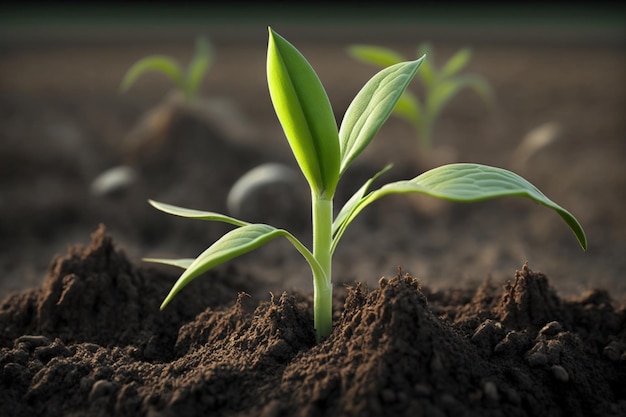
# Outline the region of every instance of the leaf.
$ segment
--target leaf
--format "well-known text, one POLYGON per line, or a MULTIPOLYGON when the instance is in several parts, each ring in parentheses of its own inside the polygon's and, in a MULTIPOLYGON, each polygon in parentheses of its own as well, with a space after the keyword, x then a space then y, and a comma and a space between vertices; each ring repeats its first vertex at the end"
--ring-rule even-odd
POLYGON ((388 48, 363 45, 354 45, 348 48, 348 53, 353 57, 363 62, 376 65, 383 68, 405 61, 405 58, 396 52, 388 48))
POLYGON ((440 72, 440 78, 446 78, 451 77, 455 75, 465 68, 468 63, 471 56, 471 52, 469 48, 463 48, 454 54, 446 63, 443 67, 440 72))
POLYGON ((126 73, 121 84, 121 91, 124 92, 134 83, 139 76, 148 71, 154 71, 163 73, 173 81, 179 89, 184 90, 183 86, 184 82, 181 68, 171 57, 155 55, 153 56, 146 57, 136 62, 126 73))
POLYGON ((382 197, 389 194, 418 193, 456 202, 473 202, 502 197, 513 196, 528 198, 540 204, 555 210, 572 230, 581 246, 585 251, 587 247, 587 240, 581 225, 572 214, 549 199, 531 183, 514 173, 500 168, 476 164, 449 164, 428 171, 411 180, 391 183, 384 186, 363 198, 345 221, 346 224, 352 221, 363 208, 382 197))
POLYGON ((340 158, 337 125, 329 99, 317 75, 306 59, 293 45, 269 28, 269 36, 267 60, 267 77, 271 99, 293 153, 305 177, 316 194, 334 195, 339 177, 340 158))
POLYGON ((419 73, 422 80, 428 92, 431 87, 437 80, 437 71, 434 64, 434 53, 432 50, 432 46, 428 43, 423 43, 418 47, 417 56, 426 56, 427 58, 422 64, 419 73))
POLYGON ((414 61, 404 62, 387 67, 372 77, 359 92, 349 106, 343 119, 339 133, 341 164, 340 175, 344 173, 352 162, 369 144, 382 125, 387 119, 393 110, 401 96, 419 68, 424 57, 414 61))
POLYGON ((455 96, 461 89, 468 87, 474 89, 489 105, 491 98, 491 91, 486 81, 480 77, 473 75, 465 75, 451 79, 445 80, 437 84, 428 97, 427 110, 431 118, 435 119, 440 112, 451 98, 455 96))
POLYGON ((393 112, 397 115, 404 118, 415 126, 419 126, 421 123, 421 117, 422 113, 421 106, 419 100, 416 95, 407 90, 402 94, 393 112))
POLYGON ((392 168, 393 164, 390 164, 378 172, 361 186, 360 188, 343 206, 333 222, 332 227, 333 245, 332 243, 331 254, 334 250, 345 229, 344 225, 346 221, 362 199, 369 189, 374 181, 383 174, 392 168))
POLYGON ((206 39, 202 38, 199 38, 196 43, 196 49, 194 57, 187 71, 186 86, 186 93, 189 98, 195 97, 199 89, 202 79, 210 67, 212 59, 212 52, 206 39))
POLYGON ((211 269, 221 264, 251 251, 263 245, 269 241, 277 237, 285 234, 285 231, 263 224, 249 224, 233 230, 223 236, 207 249, 192 262, 178 279, 163 302, 160 308, 162 309, 172 300, 175 295, 194 279, 211 269))
POLYGON ((173 259, 151 258, 143 258, 142 260, 145 262, 158 263, 173 266, 184 269, 186 269, 192 264, 195 259, 193 258, 173 259))
POLYGON ((244 226, 249 224, 249 223, 224 215, 218 213, 185 208, 155 201, 153 200, 147 200, 151 205, 159 210, 169 214, 187 218, 203 220, 218 221, 238 226, 244 226))

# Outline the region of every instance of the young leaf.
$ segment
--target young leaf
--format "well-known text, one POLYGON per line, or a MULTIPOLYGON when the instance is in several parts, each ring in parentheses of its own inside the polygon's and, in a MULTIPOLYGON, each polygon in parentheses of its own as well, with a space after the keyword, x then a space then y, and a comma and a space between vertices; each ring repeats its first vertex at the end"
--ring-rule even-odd
POLYGON ((386 185, 364 197, 344 222, 349 224, 363 208, 382 197, 389 194, 418 193, 456 202, 473 202, 507 196, 525 197, 556 211, 572 230, 583 249, 587 249, 587 242, 585 234, 580 224, 572 214, 549 199, 531 183, 514 173, 500 168, 476 164, 467 164, 462 163, 441 166, 428 171, 411 180, 394 182, 386 185))
POLYGON ((353 195, 343 206, 333 222, 332 229, 333 243, 331 249, 331 253, 334 252, 337 243, 345 229, 344 225, 352 212, 368 191, 374 181, 383 174, 392 168, 393 164, 390 164, 378 172, 365 183, 353 195))
POLYGON ((121 84, 121 89, 124 93, 133 84, 140 75, 147 71, 155 71, 163 73, 171 79, 176 85, 180 89, 184 90, 184 81, 181 68, 174 60, 169 57, 156 55, 144 58, 136 62, 126 73, 121 84))
POLYGON ((355 45, 348 48, 348 53, 354 57, 366 63, 374 64, 380 67, 387 67, 407 60, 404 57, 389 48, 360 45, 355 45))
POLYGON ((169 303, 178 292, 194 279, 211 269, 221 264, 251 251, 263 245, 269 241, 279 236, 284 235, 284 231, 264 224, 250 224, 233 230, 223 236, 196 258, 186 269, 174 285, 160 307, 162 309, 169 303))
POLYGON ((214 221, 218 221, 231 224, 237 226, 244 226, 249 224, 249 223, 224 215, 218 213, 185 208, 159 202, 152 200, 148 200, 151 205, 161 211, 170 214, 182 217, 194 219, 214 221))
POLYGON ((293 45, 269 28, 269 38, 267 60, 267 73, 270 96, 276 112, 295 157, 304 175, 315 193, 333 196, 339 177, 339 144, 337 126, 329 99, 316 73, 306 59, 293 45))
POLYGON ((187 71, 186 86, 186 93, 189 98, 194 97, 197 93, 199 89, 201 81, 211 64, 212 56, 211 50, 208 42, 203 38, 198 38, 196 45, 196 49, 194 57, 187 71))
POLYGON ((384 69, 372 77, 359 92, 349 106, 343 119, 339 133, 341 164, 340 175, 344 173, 356 157, 366 148, 393 110, 401 96, 419 68, 425 57, 417 60, 399 63, 384 69))
POLYGON ((166 265, 174 266, 179 268, 186 269, 191 266, 195 259, 193 258, 171 259, 153 258, 143 258, 142 260, 145 262, 158 263, 166 265))
POLYGON ((455 75, 463 69, 468 63, 471 56, 471 52, 469 48, 463 48, 454 54, 446 63, 441 70, 440 75, 443 78, 447 78, 455 75))
POLYGON ((473 89, 489 104, 491 101, 491 91, 486 81, 480 77, 473 75, 460 76, 440 82, 432 89, 427 102, 427 110, 431 117, 435 119, 450 99, 462 89, 468 87, 473 89))

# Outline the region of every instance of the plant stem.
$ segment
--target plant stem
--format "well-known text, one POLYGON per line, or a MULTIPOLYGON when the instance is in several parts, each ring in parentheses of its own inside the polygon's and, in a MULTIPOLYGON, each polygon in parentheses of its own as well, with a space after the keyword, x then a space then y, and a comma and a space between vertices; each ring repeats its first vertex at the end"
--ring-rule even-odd
POLYGON ((314 324, 317 340, 330 335, 332 328, 332 284, 331 280, 332 264, 332 230, 333 208, 332 198, 328 199, 313 192, 312 197, 313 246, 313 255, 320 265, 322 274, 314 272, 314 324))

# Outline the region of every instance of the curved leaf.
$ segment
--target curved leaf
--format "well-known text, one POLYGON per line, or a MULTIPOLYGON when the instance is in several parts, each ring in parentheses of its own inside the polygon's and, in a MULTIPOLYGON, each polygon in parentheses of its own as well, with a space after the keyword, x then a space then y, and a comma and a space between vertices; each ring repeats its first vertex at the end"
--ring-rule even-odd
POLYGON ((169 214, 187 218, 203 220, 218 221, 231 224, 237 226, 244 226, 250 224, 232 217, 213 212, 203 211, 192 209, 184 208, 177 206, 159 202, 152 200, 147 200, 151 205, 159 210, 169 214))
POLYGON ((375 65, 384 68, 407 60, 403 56, 388 48, 364 45, 354 45, 348 48, 348 53, 353 57, 363 62, 375 65))
POLYGON ((420 126, 422 118, 422 114, 421 105, 417 96, 409 91, 407 89, 399 99, 397 104, 393 111, 397 115, 404 118, 415 126, 420 126))
POLYGON ((432 119, 435 119, 439 113, 451 98, 452 98, 463 88, 468 87, 475 90, 488 105, 491 101, 491 90, 487 82, 481 77, 474 75, 465 75, 442 81, 435 86, 428 97, 427 105, 426 109, 430 115, 432 119))
POLYGON ((333 196, 339 177, 339 145, 337 125, 329 99, 317 75, 306 59, 293 45, 269 28, 269 37, 267 59, 267 75, 270 94, 273 105, 295 157, 304 175, 315 193, 333 196))
POLYGON ((580 224, 572 214, 549 199, 531 183, 514 173, 500 168, 476 164, 461 164, 446 165, 430 170, 411 180, 394 182, 386 185, 364 197, 344 222, 346 224, 352 221, 363 208, 382 197, 389 194, 418 193, 456 202, 473 202, 508 196, 524 197, 555 210, 572 230, 582 248, 586 250, 587 246, 586 236, 580 224))
POLYGON ((179 268, 186 269, 194 262, 194 258, 171 259, 153 258, 143 258, 142 260, 145 262, 157 263, 167 265, 174 266, 179 268))
POLYGON ((212 51, 208 42, 205 38, 199 38, 196 43, 196 48, 194 57, 187 71, 186 83, 186 93, 189 98, 195 97, 200 87, 202 79, 208 70, 212 62, 212 51))
POLYGON ((333 240, 331 249, 331 253, 333 253, 338 242, 343 234, 347 225, 346 220, 347 220, 368 191, 372 183, 379 177, 386 172, 391 169, 393 165, 389 164, 364 183, 343 206, 333 222, 332 227, 332 234, 333 240))
POLYGON ((358 93, 348 108, 341 125, 339 132, 341 163, 340 176, 352 162, 369 144, 382 125, 387 119, 424 59, 423 57, 414 61, 404 62, 387 67, 372 77, 358 93))
POLYGON ((146 72, 151 71, 161 72, 170 78, 176 85, 179 89, 184 90, 184 81, 181 68, 172 58, 166 56, 154 55, 142 59, 133 64, 126 73, 121 84, 121 91, 124 92, 134 83, 139 76, 146 72))
POLYGON ((160 307, 162 309, 171 301, 176 294, 190 282, 202 274, 215 267, 234 258, 238 257, 259 247, 271 240, 279 236, 284 235, 284 231, 280 230, 268 225, 260 224, 250 224, 233 230, 223 236, 196 258, 187 268, 174 285, 160 307))
POLYGON ((443 78, 447 78, 455 75, 463 69, 468 63, 471 56, 471 52, 469 48, 463 48, 454 54, 446 63, 443 67, 440 72, 440 76, 443 78))

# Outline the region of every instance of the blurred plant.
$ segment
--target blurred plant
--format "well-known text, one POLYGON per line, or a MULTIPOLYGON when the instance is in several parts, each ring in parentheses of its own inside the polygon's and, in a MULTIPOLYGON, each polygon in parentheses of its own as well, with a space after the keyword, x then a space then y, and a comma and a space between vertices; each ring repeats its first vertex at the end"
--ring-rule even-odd
MULTIPOLYGON (((433 145, 433 133, 436 121, 446 104, 461 90, 466 87, 473 89, 486 103, 490 107, 493 101, 493 96, 491 88, 487 81, 481 76, 473 74, 459 74, 468 64, 471 54, 470 48, 461 49, 457 52, 438 70, 433 63, 433 47, 428 43, 423 43, 418 48, 418 56, 427 56, 418 73, 424 87, 424 98, 420 100, 416 94, 408 90, 404 92, 394 109, 393 114, 405 119, 414 126, 421 149, 430 149, 433 145)), ((382 68, 406 61, 405 57, 392 49, 369 45, 353 45, 348 48, 348 53, 353 57, 363 62, 375 65, 382 68)))
POLYGON ((186 71, 183 68, 175 59, 169 56, 157 55, 148 56, 139 60, 128 69, 121 84, 121 92, 127 91, 136 80, 143 74, 149 71, 161 72, 173 81, 177 88, 184 96, 188 102, 196 98, 203 78, 207 72, 213 61, 214 55, 213 51, 208 41, 203 37, 199 37, 196 41, 195 53, 186 71))

